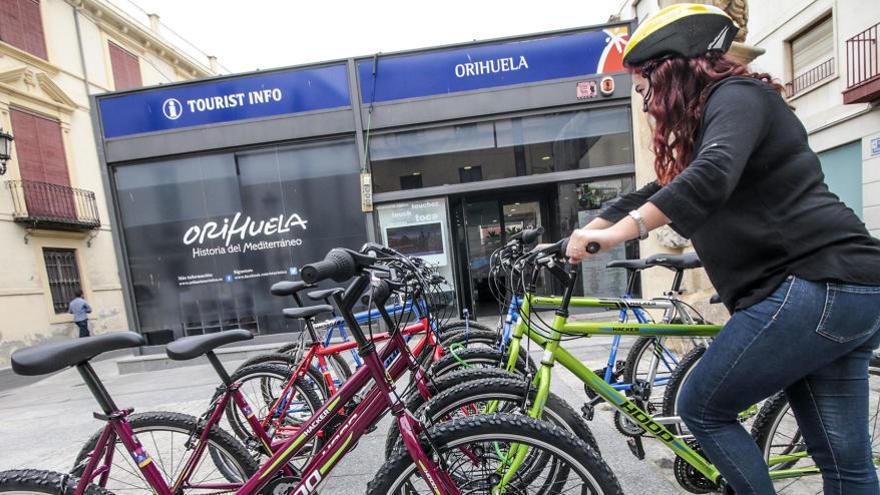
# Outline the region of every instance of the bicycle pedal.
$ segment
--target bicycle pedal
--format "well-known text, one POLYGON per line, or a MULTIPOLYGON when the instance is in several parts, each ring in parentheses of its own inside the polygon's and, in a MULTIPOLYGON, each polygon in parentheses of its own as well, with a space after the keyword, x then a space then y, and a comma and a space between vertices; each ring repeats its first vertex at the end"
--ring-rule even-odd
POLYGON ((586 402, 581 408, 581 412, 586 421, 592 421, 594 417, 595 409, 594 411, 594 406, 586 402))
POLYGON ((645 456, 645 452, 642 441, 641 437, 631 437, 627 439, 627 444, 631 452, 636 458, 640 460, 644 460, 645 456))

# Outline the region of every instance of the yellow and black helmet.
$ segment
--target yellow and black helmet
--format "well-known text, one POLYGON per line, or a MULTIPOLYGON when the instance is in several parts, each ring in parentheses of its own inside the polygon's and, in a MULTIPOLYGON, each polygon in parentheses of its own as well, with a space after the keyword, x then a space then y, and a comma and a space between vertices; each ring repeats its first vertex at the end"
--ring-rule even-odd
POLYGON ((727 52, 738 30, 729 16, 720 8, 709 5, 683 3, 672 5, 663 9, 646 19, 631 36, 624 52, 623 63, 627 66, 638 66, 650 60, 671 56, 694 57, 714 50, 727 52))

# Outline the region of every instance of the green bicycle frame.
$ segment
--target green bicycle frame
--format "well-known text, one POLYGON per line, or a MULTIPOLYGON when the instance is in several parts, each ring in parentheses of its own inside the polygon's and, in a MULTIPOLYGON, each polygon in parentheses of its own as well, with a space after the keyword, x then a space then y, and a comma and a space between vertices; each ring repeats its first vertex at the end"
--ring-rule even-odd
MULTIPOLYGON (((692 449, 651 416, 585 366, 561 345, 562 336, 623 335, 668 337, 714 337, 722 330, 722 325, 694 324, 595 322, 567 322, 568 318, 558 313, 553 317, 550 334, 542 335, 528 327, 531 308, 560 308, 563 304, 562 297, 540 297, 527 294, 521 306, 519 319, 509 344, 509 356, 505 367, 509 372, 514 370, 520 352, 522 336, 526 336, 544 349, 540 364, 533 381, 536 391, 536 397, 528 413, 530 417, 540 419, 550 390, 552 365, 558 362, 609 403, 660 441, 707 478, 717 483, 721 473, 704 457, 692 449)), ((593 307, 618 308, 620 303, 614 299, 584 298, 572 297, 568 307, 593 307)), ((817 467, 770 470, 771 479, 781 479, 820 474, 817 467)), ((806 451, 771 457, 768 463, 770 467, 808 457, 806 451)), ((524 456, 524 446, 512 448, 510 453, 514 454, 513 471, 524 456)))

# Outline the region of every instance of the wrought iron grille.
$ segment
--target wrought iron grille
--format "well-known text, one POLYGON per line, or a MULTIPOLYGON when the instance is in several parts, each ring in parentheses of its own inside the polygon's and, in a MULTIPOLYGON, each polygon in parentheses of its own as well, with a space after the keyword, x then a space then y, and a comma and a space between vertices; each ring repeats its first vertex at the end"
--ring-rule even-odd
POLYGON ((80 276, 76 259, 76 252, 72 249, 66 249, 44 248, 43 251, 48 280, 53 302, 53 307, 56 314, 67 312, 69 302, 75 298, 76 291, 81 288, 80 276))
POLYGON ((52 183, 24 180, 14 180, 6 183, 12 197, 14 210, 13 215, 16 222, 29 223, 39 227, 84 230, 92 229, 100 227, 100 223, 95 192, 52 183))

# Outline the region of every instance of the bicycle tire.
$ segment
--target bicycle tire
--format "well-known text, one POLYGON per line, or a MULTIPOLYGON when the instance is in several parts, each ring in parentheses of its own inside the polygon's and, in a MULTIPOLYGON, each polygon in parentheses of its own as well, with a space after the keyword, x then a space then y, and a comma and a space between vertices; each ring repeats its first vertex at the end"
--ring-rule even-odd
MULTIPOLYGON (((786 397, 784 393, 779 392, 764 402, 751 428, 751 433, 766 461, 772 455, 790 454, 807 450, 805 443, 786 397), (781 428, 787 428, 791 433, 778 434, 781 428), (777 441, 777 435, 783 438, 777 441)), ((877 423, 880 418, 880 382, 880 372, 876 360, 872 359, 869 369, 869 412, 870 440, 875 461, 875 467, 880 447, 880 430, 877 423), (874 383, 870 384, 871 379, 874 383)), ((779 480, 780 485, 785 481, 786 485, 776 487, 779 493, 800 493, 821 491, 821 476, 814 476, 791 480, 779 480)), ((814 465, 810 458, 778 464, 770 469, 784 469, 808 467, 814 465)))
MULTIPOLYGON (((340 381, 343 382, 349 378, 352 374, 351 368, 348 362, 338 354, 330 354, 325 356, 328 360, 330 365, 339 376, 340 381)), ((291 343, 279 349, 276 353, 291 354, 297 353, 299 348, 299 343, 291 343)))
MULTIPOLYGON (((13 492, 17 494, 31 493, 36 494, 67 495, 73 495, 78 482, 78 478, 69 474, 50 471, 31 469, 19 469, 0 472, 0 493, 13 492)), ((90 483, 85 490, 85 495, 113 495, 113 492, 90 483)))
MULTIPOLYGON (((199 430, 199 419, 189 415, 164 411, 132 414, 126 419, 143 445, 146 452, 150 455, 169 485, 175 481, 185 458, 185 444, 191 432, 199 430), (160 446, 156 436, 157 432, 171 433, 169 441, 160 446), (180 452, 178 458, 181 462, 174 466, 174 452, 180 452), (179 435, 179 442, 175 442, 175 434, 179 435), (171 463, 170 467, 166 465, 167 461, 171 463)), ((208 445, 201 462, 205 461, 205 454, 209 454, 214 465, 214 469, 220 473, 227 482, 245 482, 260 466, 244 445, 217 425, 214 425, 208 433, 208 445)), ((144 479, 132 475, 141 473, 132 466, 129 452, 117 441, 116 445, 117 451, 114 456, 114 466, 124 466, 112 469, 108 484, 115 481, 120 487, 110 487, 114 492, 123 492, 141 481, 146 492, 152 491, 144 479), (125 464, 115 464, 118 459, 123 459, 125 464), (113 472, 124 471, 114 478, 113 472), (124 481, 117 476, 126 476, 124 481)), ((77 454, 71 474, 81 476, 91 453, 96 447, 102 430, 93 434, 77 454)))
MULTIPOLYGON (((271 364, 260 364, 237 370, 231 377, 232 381, 240 384, 239 390, 247 397, 248 393, 254 391, 247 389, 248 381, 258 380, 259 393, 252 393, 247 401, 259 420, 263 420, 268 413, 268 409, 275 401, 275 396, 266 396, 266 388, 264 380, 271 379, 277 380, 279 385, 288 382, 290 378, 288 368, 271 364)), ((303 401, 307 409, 300 418, 288 416, 285 421, 285 425, 294 425, 312 416, 321 407, 322 403, 316 395, 313 387, 301 378, 297 378, 292 385, 296 397, 303 401)), ((245 418, 241 417, 241 413, 233 401, 228 402, 225 416, 235 436, 244 441, 251 437, 250 427, 245 418)), ((320 437, 316 437, 313 449, 319 448, 322 442, 320 437)), ((277 388, 272 387, 274 392, 277 388)))
MULTIPOLYGON (((420 437, 423 449, 427 452, 445 456, 445 464, 455 469, 473 461, 466 461, 460 464, 455 462, 454 456, 467 445, 467 450, 473 453, 480 452, 482 466, 488 466, 491 455, 499 450, 497 446, 509 443, 514 443, 547 453, 546 457, 553 456, 553 462, 525 464, 520 468, 556 468, 558 476, 566 475, 572 472, 583 479, 596 495, 617 495, 623 493, 614 474, 604 461, 588 444, 565 431, 549 423, 518 415, 489 414, 473 416, 433 426, 420 437), (562 468, 556 458, 568 463, 562 468), (496 448, 483 448, 483 443, 496 448)), ((407 486, 407 493, 432 493, 430 486, 416 492, 413 484, 422 482, 413 460, 405 449, 398 452, 381 467, 367 487, 367 495, 385 495, 401 493, 400 486, 407 486)), ((460 471, 453 471, 450 475, 460 487, 469 483, 479 483, 491 478, 482 474, 473 480, 460 471)), ((468 486, 462 493, 489 493, 489 486, 478 490, 468 486)), ((551 493, 569 492, 562 487, 545 487, 551 493)), ((560 478, 554 478, 552 484, 558 484, 560 478)), ((524 490, 511 490, 515 493, 525 493, 524 490)))
MULTIPOLYGON (((507 351, 502 355, 499 351, 481 348, 472 348, 446 354, 433 364, 428 370, 428 374, 435 379, 451 372, 468 367, 477 366, 487 368, 503 368, 507 361, 507 351)), ((521 354, 516 361, 515 370, 517 374, 526 375, 528 371, 537 369, 532 360, 525 360, 521 354)))
MULTIPOLYGON (((624 384, 635 384, 637 379, 646 381, 646 375, 650 370, 650 363, 656 337, 639 337, 631 347, 625 359, 622 378, 624 384), (644 371, 640 372, 642 362, 647 357, 644 371)), ((664 367, 663 362, 658 362, 657 376, 667 376, 667 384, 659 385, 655 383, 651 385, 651 393, 648 399, 648 412, 653 415, 658 411, 663 410, 665 394, 660 392, 665 390, 675 368, 664 367)), ((618 430, 625 435, 641 434, 642 428, 631 421, 623 415, 615 413, 615 425, 618 430)), ((684 356, 676 356, 680 363, 684 356)), ((665 352, 673 352, 668 349, 664 346, 665 352)))
MULTIPOLYGON (((663 397, 662 412, 664 417, 678 416, 677 411, 677 407, 678 397, 682 386, 706 350, 706 346, 697 346, 686 354, 679 362, 679 364, 673 372, 665 388, 663 397)), ((682 423, 665 425, 671 433, 681 436, 687 432, 682 423)))
MULTIPOLYGON (((500 377, 521 376, 509 372, 501 368, 467 368, 457 370, 429 380, 426 385, 432 397, 458 384, 477 379, 496 377, 500 377)), ((418 390, 413 390, 405 397, 404 401, 408 410, 415 411, 423 404, 427 401, 418 390)))
MULTIPOLYGON (((448 353, 452 345, 459 344, 459 347, 470 348, 472 345, 487 348, 496 348, 497 336, 497 332, 478 329, 473 329, 466 331, 463 329, 457 329, 451 332, 444 333, 440 345, 448 353)), ((433 348, 430 352, 422 352, 418 358, 418 363, 424 368, 429 368, 432 364, 431 360, 433 356, 433 348)))
MULTIPOLYGON (((427 385, 432 398, 442 392, 460 384, 491 377, 500 378, 519 376, 500 368, 473 368, 458 370, 428 381, 427 385)), ((413 390, 405 399, 407 409, 411 412, 416 412, 427 400, 417 390, 413 390)), ((393 449, 399 434, 397 421, 392 421, 386 436, 385 447, 386 459, 393 449)))
MULTIPOLYGON (((261 354, 244 362, 236 369, 234 373, 241 369, 251 366, 261 364, 273 364, 283 366, 290 368, 294 368, 299 364, 292 355, 279 353, 273 353, 271 354, 261 354)), ((319 369, 311 364, 306 371, 306 375, 308 379, 313 385, 320 399, 325 400, 330 395, 325 381, 323 375, 319 369)))
MULTIPOLYGON (((530 407, 538 391, 533 387, 528 387, 529 393, 528 401, 525 400, 526 382, 524 378, 513 375, 507 377, 499 378, 494 377, 468 381, 457 385, 444 391, 427 401, 416 411, 416 416, 431 424, 437 424, 451 412, 479 401, 502 401, 516 405, 517 410, 523 403, 530 407)), ((598 453, 601 453, 598 444, 589 427, 582 417, 574 411, 568 403, 557 395, 551 392, 548 396, 544 406, 544 416, 540 419, 561 427, 586 443, 598 453)), ((386 458, 390 458, 395 450, 402 447, 399 430, 396 421, 388 431, 386 439, 386 458)))
MULTIPOLYGON (((487 326, 472 321, 467 323, 463 321, 455 321, 457 322, 443 324, 437 330, 435 334, 440 342, 450 336, 463 332, 477 331, 484 332, 495 332, 487 326)), ((424 368, 430 367, 436 345, 425 345, 419 354, 414 356, 417 363, 424 368)), ((422 338, 427 338, 426 333, 422 338)))

